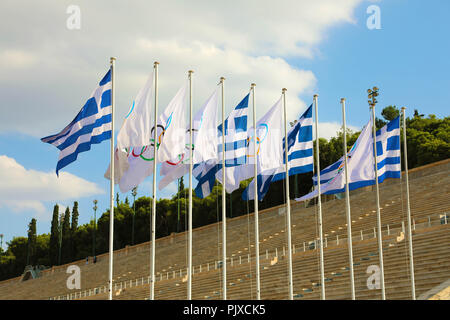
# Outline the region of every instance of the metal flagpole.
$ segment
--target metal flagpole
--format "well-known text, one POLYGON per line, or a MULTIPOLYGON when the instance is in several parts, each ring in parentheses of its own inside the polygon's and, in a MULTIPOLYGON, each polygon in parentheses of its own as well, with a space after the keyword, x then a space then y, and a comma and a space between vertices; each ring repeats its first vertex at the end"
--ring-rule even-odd
POLYGON ((285 150, 285 164, 286 176, 285 180, 286 190, 286 197, 287 225, 288 247, 288 264, 289 264, 288 268, 289 290, 289 299, 293 301, 293 291, 292 252, 292 247, 291 224, 291 214, 289 184, 289 173, 288 150, 288 139, 286 123, 287 123, 286 108, 286 101, 285 92, 288 90, 285 88, 282 89, 283 100, 284 116, 285 150))
POLYGON ((348 165, 347 148, 346 129, 345 106, 345 98, 341 98, 342 111, 343 119, 343 146, 344 154, 345 176, 345 182, 346 204, 347 228, 347 240, 349 256, 350 272, 351 290, 351 294, 352 300, 355 300, 355 295, 354 272, 353 258, 352 239, 352 233, 351 222, 352 224, 351 215, 350 205, 349 190, 348 165))
POLYGON ((323 230, 322 209, 321 205, 320 174, 319 146, 318 123, 318 95, 316 94, 314 95, 315 113, 315 118, 316 122, 315 126, 316 144, 316 159, 318 191, 318 204, 319 226, 320 248, 320 265, 321 287, 321 299, 324 300, 326 299, 325 291, 324 268, 323 240, 323 230))
POLYGON ((256 84, 252 83, 251 86, 252 93, 253 113, 254 138, 254 177, 255 181, 254 196, 254 207, 255 229, 255 239, 256 261, 256 280, 257 300, 260 300, 260 273, 259 250, 259 233, 258 210, 258 195, 257 172, 257 141, 256 120, 256 116, 255 93, 255 88, 256 84))
POLYGON ((110 58, 111 70, 111 129, 110 152, 110 163, 111 161, 110 170, 110 215, 109 244, 109 300, 112 300, 112 292, 113 270, 113 249, 114 215, 114 118, 115 96, 115 62, 116 58, 112 57, 110 58))
POLYGON ((226 259, 226 199, 226 186, 225 163, 225 112, 224 107, 225 109, 224 102, 224 82, 225 78, 221 76, 220 80, 222 92, 222 153, 222 182, 223 180, 222 187, 222 236, 223 240, 222 241, 223 261, 222 265, 223 283, 223 300, 227 300, 227 282, 226 259))
POLYGON ((403 129, 404 151, 404 158, 405 172, 406 182, 407 204, 407 216, 409 248, 410 265, 411 279, 411 284, 412 300, 416 300, 415 283, 414 268, 413 253, 412 240, 411 219, 410 204, 409 191, 408 168, 407 154, 406 133, 406 126, 405 107, 402 107, 403 123, 403 129))
POLYGON ((189 98, 189 103, 190 113, 189 117, 190 121, 189 128, 190 133, 189 138, 189 152, 190 156, 189 165, 189 195, 188 228, 189 228, 188 232, 189 236, 188 253, 189 256, 188 261, 188 290, 187 299, 190 300, 192 299, 191 295, 192 291, 192 171, 193 167, 192 132, 192 73, 195 71, 189 70, 188 73, 190 93, 189 98))
POLYGON ((380 266, 380 279, 382 296, 382 300, 386 300, 385 290, 384 275, 383 251, 382 244, 381 220, 380 209, 379 193, 378 174, 377 152, 376 143, 376 136, 375 113, 375 104, 372 104, 371 107, 372 112, 373 128, 373 139, 375 167, 375 176, 376 190, 377 212, 377 226, 378 230, 377 234, 378 240, 379 260, 380 266))
POLYGON ((154 301, 155 269, 155 251, 156 217, 156 179, 157 157, 157 147, 158 141, 157 132, 158 98, 158 68, 159 62, 154 62, 155 84, 155 96, 154 105, 155 103, 154 112, 154 122, 153 126, 154 130, 153 143, 154 144, 153 149, 154 153, 153 166, 153 193, 152 206, 151 229, 151 274, 150 295, 150 299, 154 301))

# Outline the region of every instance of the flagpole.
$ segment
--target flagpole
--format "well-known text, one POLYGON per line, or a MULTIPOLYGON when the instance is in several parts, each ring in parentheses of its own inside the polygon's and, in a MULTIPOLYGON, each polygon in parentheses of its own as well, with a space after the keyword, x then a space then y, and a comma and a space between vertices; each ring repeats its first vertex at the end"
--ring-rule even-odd
POLYGON ((410 202, 409 191, 408 168, 407 154, 406 133, 406 126, 405 107, 402 107, 403 123, 403 128, 404 150, 404 158, 405 172, 406 182, 407 204, 407 213, 408 235, 408 240, 410 263, 411 280, 411 284, 412 300, 416 300, 415 283, 414 269, 413 252, 412 240, 411 219, 410 202))
POLYGON ((155 84, 155 97, 154 104, 155 102, 154 115, 154 133, 153 137, 154 141, 153 152, 154 150, 153 173, 153 191, 152 206, 151 229, 151 246, 152 244, 151 253, 151 275, 150 296, 150 300, 154 300, 155 268, 155 253, 156 215, 156 179, 157 157, 157 130, 158 98, 158 68, 159 62, 154 62, 155 84))
POLYGON ((110 60, 111 68, 111 129, 110 152, 110 163, 111 161, 110 170, 110 215, 109 244, 109 300, 112 300, 112 292, 113 270, 113 243, 114 221, 114 118, 115 96, 115 62, 116 58, 111 56, 110 60))
POLYGON ((376 135, 375 112, 375 103, 371 104, 373 127, 373 144, 374 148, 375 172, 376 194, 377 210, 377 226, 378 230, 377 234, 378 240, 379 260, 380 266, 380 280, 381 286, 382 300, 386 300, 385 290, 384 275, 383 251, 382 244, 381 220, 380 207, 379 193, 378 174, 377 152, 376 143, 376 135))
POLYGON ((225 163, 225 117, 224 94, 224 82, 225 78, 221 76, 220 81, 221 85, 222 101, 222 183, 222 239, 222 243, 223 261, 222 265, 223 283, 223 300, 227 300, 227 282, 226 259, 226 199, 226 186, 225 163))
POLYGON ((286 108, 286 101, 285 92, 288 90, 285 88, 282 89, 283 101, 284 115, 285 147, 285 164, 286 176, 285 180, 286 190, 286 198, 287 224, 288 246, 288 262, 289 266, 288 267, 289 295, 289 299, 293 301, 293 283, 292 249, 291 223, 291 210, 290 203, 289 180, 289 172, 288 149, 288 139, 286 123, 287 123, 286 108))
POLYGON ((258 210, 258 194, 257 171, 257 141, 256 120, 256 116, 255 93, 255 88, 256 84, 252 83, 251 86, 252 93, 253 113, 254 140, 254 157, 255 161, 254 166, 254 179, 255 183, 254 194, 254 207, 255 229, 255 239, 256 261, 256 286, 257 300, 260 300, 260 276, 259 241, 259 233, 258 210))
POLYGON ((315 113, 315 118, 316 122, 315 126, 316 144, 316 159, 318 191, 318 204, 319 226, 320 248, 320 265, 321 287, 321 300, 325 300, 326 298, 325 292, 324 267, 323 239, 323 223, 322 214, 320 182, 320 169, 319 146, 318 123, 318 95, 316 94, 314 95, 315 113))
POLYGON ((190 70, 188 71, 189 85, 190 94, 189 97, 189 103, 190 113, 189 117, 190 121, 189 128, 190 135, 189 136, 189 155, 190 153, 189 162, 189 197, 188 226, 189 230, 188 231, 189 236, 188 253, 189 256, 188 261, 188 288, 187 299, 190 300, 192 299, 191 295, 192 291, 192 172, 193 166, 192 137, 192 73, 195 71, 190 70))
POLYGON ((345 182, 346 204, 347 231, 347 240, 349 256, 350 273, 351 289, 351 294, 352 300, 355 300, 355 295, 354 272, 353 258, 352 241, 352 229, 351 224, 352 224, 350 207, 349 188, 348 165, 347 149, 346 128, 345 105, 345 98, 341 98, 342 111, 343 121, 343 148, 344 154, 345 176, 345 182))

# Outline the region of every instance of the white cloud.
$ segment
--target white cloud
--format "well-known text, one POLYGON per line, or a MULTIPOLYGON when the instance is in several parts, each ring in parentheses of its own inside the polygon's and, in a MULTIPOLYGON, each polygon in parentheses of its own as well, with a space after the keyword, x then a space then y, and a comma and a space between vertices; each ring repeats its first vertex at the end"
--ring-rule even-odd
POLYGON ((225 76, 226 100, 227 111, 231 111, 249 91, 251 83, 259 79, 256 83, 256 94, 257 116, 262 116, 266 110, 276 102, 281 94, 281 89, 285 87, 289 88, 287 92, 288 110, 288 118, 296 118, 307 105, 299 99, 298 95, 303 92, 311 91, 316 83, 315 77, 311 71, 300 70, 290 66, 284 59, 265 56, 252 57, 232 49, 221 49, 213 45, 202 43, 197 41, 188 46, 184 46, 176 41, 152 41, 144 38, 137 40, 142 55, 153 54, 160 57, 160 80, 161 86, 172 87, 171 91, 164 90, 160 101, 168 101, 185 79, 187 75, 186 69, 194 69, 193 81, 194 93, 194 104, 199 108, 214 89, 219 80, 219 76, 225 76), (190 62, 187 65, 179 59, 180 55, 190 62))
MULTIPOLYGON (((52 172, 44 172, 25 168, 14 159, 4 155, 0 155, 0 207, 7 207, 14 212, 29 211, 34 211, 36 216, 49 219, 51 213, 47 213, 44 204, 46 202, 62 202, 98 194, 103 194, 104 190, 100 189, 96 184, 83 179, 67 172, 61 172, 59 178, 52 172)), ((65 209, 65 205, 59 207, 65 209)))
POLYGON ((3 68, 10 68, 14 69, 21 68, 25 68, 29 67, 34 64, 36 60, 35 56, 27 52, 13 49, 9 49, 2 52, 0 52, 0 66, 3 68))
MULTIPOLYGON (((334 122, 319 122, 319 137, 324 138, 328 140, 333 137, 336 137, 338 132, 342 131, 342 123, 334 122)), ((355 126, 352 126, 347 124, 347 129, 350 129, 355 132, 359 131, 362 129, 355 126)), ((313 135, 315 139, 315 131, 313 131, 313 135)))
POLYGON ((177 182, 171 182, 167 187, 160 191, 159 190, 160 198, 166 199, 170 199, 174 196, 173 195, 177 193, 178 187, 176 183, 177 182))
POLYGON ((117 119, 120 124, 156 59, 160 61, 160 111, 165 106, 187 76, 187 70, 194 69, 194 102, 197 107, 208 97, 221 75, 226 77, 226 100, 228 112, 244 96, 252 82, 256 83, 258 117, 278 99, 282 87, 288 88, 289 117, 294 118, 306 108, 299 95, 312 95, 316 85, 316 79, 312 71, 299 69, 288 64, 286 59, 292 57, 313 58, 317 53, 317 46, 326 36, 326 31, 342 23, 354 23, 353 11, 362 0, 270 1, 219 2, 205 1, 142 1, 124 2, 92 1, 80 3, 82 29, 71 31, 66 28, 66 9, 73 1, 44 1, 28 1, 18 10, 17 1, 3 2, 0 23, 0 54, 16 52, 13 57, 17 62, 2 66, 0 77, 1 112, 0 131, 19 131, 37 136, 48 135, 59 131, 75 116, 107 69, 109 56, 117 56, 116 81, 117 119))

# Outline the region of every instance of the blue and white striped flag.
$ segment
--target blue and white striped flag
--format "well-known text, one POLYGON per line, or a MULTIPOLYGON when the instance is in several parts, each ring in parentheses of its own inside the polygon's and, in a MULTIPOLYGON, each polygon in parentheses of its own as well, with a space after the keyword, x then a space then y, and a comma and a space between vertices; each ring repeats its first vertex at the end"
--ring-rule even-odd
MULTIPOLYGON (((312 119, 312 104, 303 114, 295 125, 288 131, 288 150, 289 172, 289 176, 313 171, 313 152, 312 129, 313 120, 312 119)), ((258 199, 261 201, 269 189, 271 183, 281 180, 284 180, 286 175, 285 165, 274 170, 269 170, 258 175, 258 199)), ((254 179, 252 181, 242 194, 242 200, 253 200, 254 196, 254 179)), ((285 151, 285 138, 282 139, 283 151, 283 155, 285 151)))
POLYGON ((111 71, 110 69, 100 82, 99 85, 93 92, 81 110, 71 123, 64 128, 60 133, 40 139, 42 141, 54 145, 61 151, 57 162, 56 173, 58 175, 58 171, 76 160, 79 153, 87 151, 91 149, 91 145, 100 143, 111 138, 111 125, 112 117, 111 94, 111 71))
MULTIPOLYGON (((241 165, 246 163, 247 121, 249 93, 231 112, 225 121, 225 167, 231 167, 241 165)), ((222 123, 218 127, 218 138, 220 142, 218 145, 218 159, 222 159, 223 146, 222 145, 222 123)))
MULTIPOLYGON (((400 178, 401 165, 400 156, 400 117, 397 117, 376 132, 377 140, 377 151, 378 173, 378 178, 380 184, 387 178, 400 178)), ((336 176, 343 166, 343 156, 339 160, 321 171, 321 185, 325 184, 336 176)), ((348 158, 351 158, 354 152, 356 147, 359 143, 360 137, 359 137, 348 153, 348 158)), ((313 175, 313 181, 314 185, 317 185, 317 176, 313 175)))
POLYGON ((387 178, 401 178, 401 170, 400 147, 400 116, 398 116, 376 132, 377 150, 377 156, 378 182, 381 183, 387 178))
MULTIPOLYGON (((375 184, 375 171, 372 131, 373 120, 370 120, 361 133, 348 156, 348 164, 349 190, 354 190, 363 187, 375 184)), ((400 138, 399 117, 398 117, 376 132, 377 150, 378 183, 382 183, 386 178, 400 178, 401 173, 400 154, 400 138)), ((335 170, 328 170, 326 182, 321 185, 321 194, 333 194, 345 192, 344 162, 341 160, 331 166, 336 166, 340 161, 340 165, 335 170), (334 172, 334 178, 329 176, 334 172)), ((318 195, 318 189, 300 198, 294 200, 301 201, 306 201, 318 195)))
MULTIPOLYGON (((242 165, 246 163, 247 139, 247 120, 249 93, 245 98, 233 109, 225 121, 225 167, 233 167, 242 165)), ((197 197, 202 198, 206 197, 212 192, 216 177, 216 173, 220 172, 222 168, 222 163, 218 160, 212 160, 195 165, 193 169, 193 175, 199 181, 195 190, 197 197)), ((222 159, 223 146, 222 143, 222 123, 218 127, 218 159, 222 159)), ((233 177, 227 177, 227 184, 229 179, 233 179, 233 177)))

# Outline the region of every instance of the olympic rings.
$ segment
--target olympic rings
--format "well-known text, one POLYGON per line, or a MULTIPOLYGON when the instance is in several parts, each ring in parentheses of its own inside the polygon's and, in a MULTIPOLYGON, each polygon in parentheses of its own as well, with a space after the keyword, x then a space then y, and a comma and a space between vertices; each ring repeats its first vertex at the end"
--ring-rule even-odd
MULTIPOLYGON (((164 134, 166 129, 165 130, 164 126, 158 124, 157 127, 157 128, 161 128, 162 132, 161 133, 158 137, 158 140, 157 149, 161 143, 161 138, 164 134)), ((154 139, 149 140, 151 141, 151 142, 150 146, 154 146, 154 139)), ((151 130, 151 134, 153 137, 154 128, 153 126, 151 130)))
POLYGON ((177 157, 179 157, 179 161, 176 163, 168 161, 165 161, 170 165, 171 165, 175 166, 179 164, 183 161, 184 157, 184 154, 182 154, 177 157))
POLYGON ((170 125, 172 120, 173 112, 172 112, 169 117, 167 121, 165 130, 166 130, 168 129, 170 125))
MULTIPOLYGON (((139 153, 140 154, 136 154, 134 149, 131 149, 131 155, 137 158, 139 157, 145 161, 153 161, 155 157, 151 158, 147 158, 142 155, 148 150, 146 149, 150 146, 152 147, 156 144, 154 139, 150 139, 150 144, 149 146, 143 146, 139 153)), ((172 121, 172 117, 173 113, 172 112, 167 121, 167 128, 162 125, 158 124, 156 128, 161 129, 161 133, 158 136, 158 141, 156 145, 157 150, 161 144, 162 138, 170 125, 172 121)), ((179 160, 177 162, 165 161, 170 165, 175 166, 181 163, 184 163, 190 159, 185 158, 185 153, 182 154, 178 156, 179 160)), ((134 101, 133 105, 127 116, 128 117, 134 109, 134 101)), ((151 135, 153 136, 155 128, 156 127, 152 127, 151 131, 151 135)), ((185 144, 185 148, 189 150, 189 144, 185 144)), ((127 158, 130 154, 130 151, 126 149, 127 153, 127 158)), ((193 132, 198 131, 198 129, 192 129, 193 132)), ((194 150, 194 145, 193 143, 191 149, 194 150)), ((190 129, 187 129, 186 132, 190 132, 190 129)))
POLYGON ((147 148, 147 146, 146 146, 142 147, 142 148, 139 154, 135 154, 134 150, 132 150, 132 154, 134 157, 138 157, 142 155, 144 151, 145 152, 147 148))
POLYGON ((135 101, 133 101, 133 104, 129 112, 125 117, 126 118, 128 118, 131 113, 133 112, 135 105, 135 101))
MULTIPOLYGON (((260 144, 261 142, 257 136, 257 146, 258 146, 256 154, 258 155, 260 151, 260 144)), ((247 148, 249 145, 249 143, 252 138, 247 138, 247 148)), ((247 155, 247 157, 254 157, 254 155, 247 155)))
POLYGON ((146 158, 142 156, 142 155, 141 153, 140 158, 146 161, 152 161, 155 159, 153 158, 146 158))
POLYGON ((266 128, 264 137, 261 139, 259 143, 262 143, 265 139, 267 136, 269 130, 267 124, 263 123, 264 124, 260 124, 261 127, 266 128))
MULTIPOLYGON (((262 142, 264 141, 268 134, 269 129, 268 128, 267 124, 263 123, 258 126, 261 127, 266 128, 265 133, 261 140, 261 138, 257 136, 256 141, 258 147, 257 150, 256 154, 258 155, 260 151, 261 145, 262 142)), ((253 138, 254 137, 248 137, 247 140, 247 147, 248 147, 250 142, 253 138)), ((247 155, 247 157, 255 157, 255 155, 247 155)))

